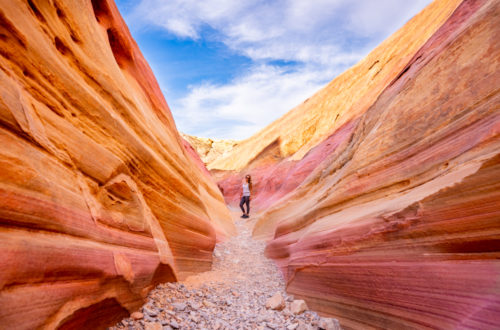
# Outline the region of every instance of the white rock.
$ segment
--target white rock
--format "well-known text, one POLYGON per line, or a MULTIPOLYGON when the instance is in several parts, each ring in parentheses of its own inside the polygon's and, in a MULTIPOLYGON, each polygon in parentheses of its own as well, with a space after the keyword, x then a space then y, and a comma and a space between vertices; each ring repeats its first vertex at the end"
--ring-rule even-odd
POLYGON ((290 309, 292 313, 297 315, 302 313, 308 309, 306 302, 303 300, 295 300, 291 303, 290 308, 290 309))

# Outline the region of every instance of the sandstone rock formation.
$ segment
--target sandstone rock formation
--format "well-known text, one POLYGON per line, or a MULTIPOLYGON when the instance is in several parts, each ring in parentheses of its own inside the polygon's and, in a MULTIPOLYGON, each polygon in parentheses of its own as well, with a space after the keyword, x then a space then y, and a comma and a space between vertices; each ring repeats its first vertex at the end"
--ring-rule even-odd
POLYGON ((181 135, 196 151, 202 160, 207 166, 211 168, 211 163, 215 161, 220 158, 226 157, 237 144, 238 146, 238 140, 222 139, 215 139, 199 137, 181 133, 181 135))
MULTIPOLYGON (((436 1, 398 32, 397 36, 406 40, 419 39, 414 48, 403 51, 412 58, 390 55, 391 61, 406 62, 403 66, 390 64, 390 72, 341 107, 330 136, 306 154, 299 162, 316 161, 301 183, 263 213, 254 231, 257 236, 269 239, 266 253, 278 262, 288 282, 287 291, 306 300, 310 308, 336 316, 346 328, 463 328, 494 329, 500 326, 500 60, 500 44, 497 40, 500 33, 500 2, 493 0, 461 1, 463 2, 436 1), (434 26, 424 29, 418 22, 430 21, 434 26)), ((319 105, 316 116, 323 116, 320 104, 336 105, 340 100, 329 97, 347 92, 338 78, 309 100, 319 105)), ((385 52, 394 52, 390 46, 398 44, 392 37, 367 57, 378 70, 387 66, 385 52)), ((308 142, 298 138, 297 146, 277 140, 275 150, 286 156, 291 153, 281 146, 291 146, 294 157, 317 137, 306 132, 308 142)), ((297 163, 290 165, 288 158, 275 166, 267 157, 271 169, 281 168, 281 176, 290 178, 297 163)), ((235 160, 233 165, 236 169, 246 165, 235 160)), ((369 69, 362 74, 378 79, 369 69)), ((358 70, 366 64, 366 60, 353 69, 358 70)), ((239 146, 258 142, 249 140, 239 146)), ((296 109, 286 119, 300 112, 296 109)))
POLYGON ((385 88, 403 71, 415 54, 453 12, 460 2, 459 0, 447 1, 435 1, 379 46, 360 62, 330 82, 326 87, 254 136, 239 143, 227 155, 210 163, 208 167, 216 176, 228 203, 235 204, 238 199, 241 179, 244 174, 250 173, 254 180, 254 189, 256 194, 252 205, 263 209, 269 206, 294 189, 330 154, 338 147, 346 143, 360 116, 374 103, 385 88))
POLYGON ((112 0, 2 0, 0 8, 0 208, 0 328, 32 329, 37 328, 94 328, 115 322, 141 305, 146 294, 157 282, 172 281, 209 268, 216 236, 221 239, 235 231, 219 190, 198 160, 185 149, 155 78, 137 47, 112 0))

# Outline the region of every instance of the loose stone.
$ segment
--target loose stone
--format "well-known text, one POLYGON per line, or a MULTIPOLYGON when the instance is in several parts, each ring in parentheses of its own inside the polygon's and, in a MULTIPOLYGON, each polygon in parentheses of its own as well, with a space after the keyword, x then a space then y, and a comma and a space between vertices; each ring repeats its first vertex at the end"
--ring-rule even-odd
POLYGON ((285 302, 280 292, 276 292, 273 296, 266 301, 266 308, 274 310, 282 310, 285 306, 285 302))
POLYGON ((186 308, 187 307, 185 303, 173 303, 172 306, 173 306, 175 310, 180 311, 184 311, 186 308))
POLYGON ((144 317, 143 313, 139 312, 134 312, 131 314, 131 318, 135 320, 138 320, 143 318, 144 317))
POLYGON ((306 302, 303 300, 295 300, 291 303, 290 307, 290 311, 294 314, 300 314, 307 310, 308 308, 306 302))

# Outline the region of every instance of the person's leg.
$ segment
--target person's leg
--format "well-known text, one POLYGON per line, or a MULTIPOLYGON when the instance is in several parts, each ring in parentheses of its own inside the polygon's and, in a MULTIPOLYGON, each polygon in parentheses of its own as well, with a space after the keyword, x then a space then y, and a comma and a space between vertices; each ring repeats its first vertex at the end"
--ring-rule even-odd
POLYGON ((245 203, 246 201, 247 210, 246 214, 249 215, 250 205, 249 207, 250 203, 250 197, 248 196, 246 196, 246 200, 245 203))
POLYGON ((243 206, 245 202, 245 198, 246 197, 242 196, 240 202, 240 204, 239 205, 243 213, 245 214, 245 211, 243 206))

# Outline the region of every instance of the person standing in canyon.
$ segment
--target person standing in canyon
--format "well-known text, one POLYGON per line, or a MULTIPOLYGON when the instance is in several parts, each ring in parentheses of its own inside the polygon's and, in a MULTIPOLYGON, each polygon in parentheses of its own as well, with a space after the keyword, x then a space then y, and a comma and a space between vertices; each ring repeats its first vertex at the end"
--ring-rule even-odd
POLYGON ((240 196, 240 207, 243 213, 242 218, 249 218, 250 202, 251 198, 252 184, 251 177, 250 175, 246 175, 243 181, 242 186, 242 190, 240 196), (246 213, 244 208, 244 204, 246 204, 247 208, 246 213))

